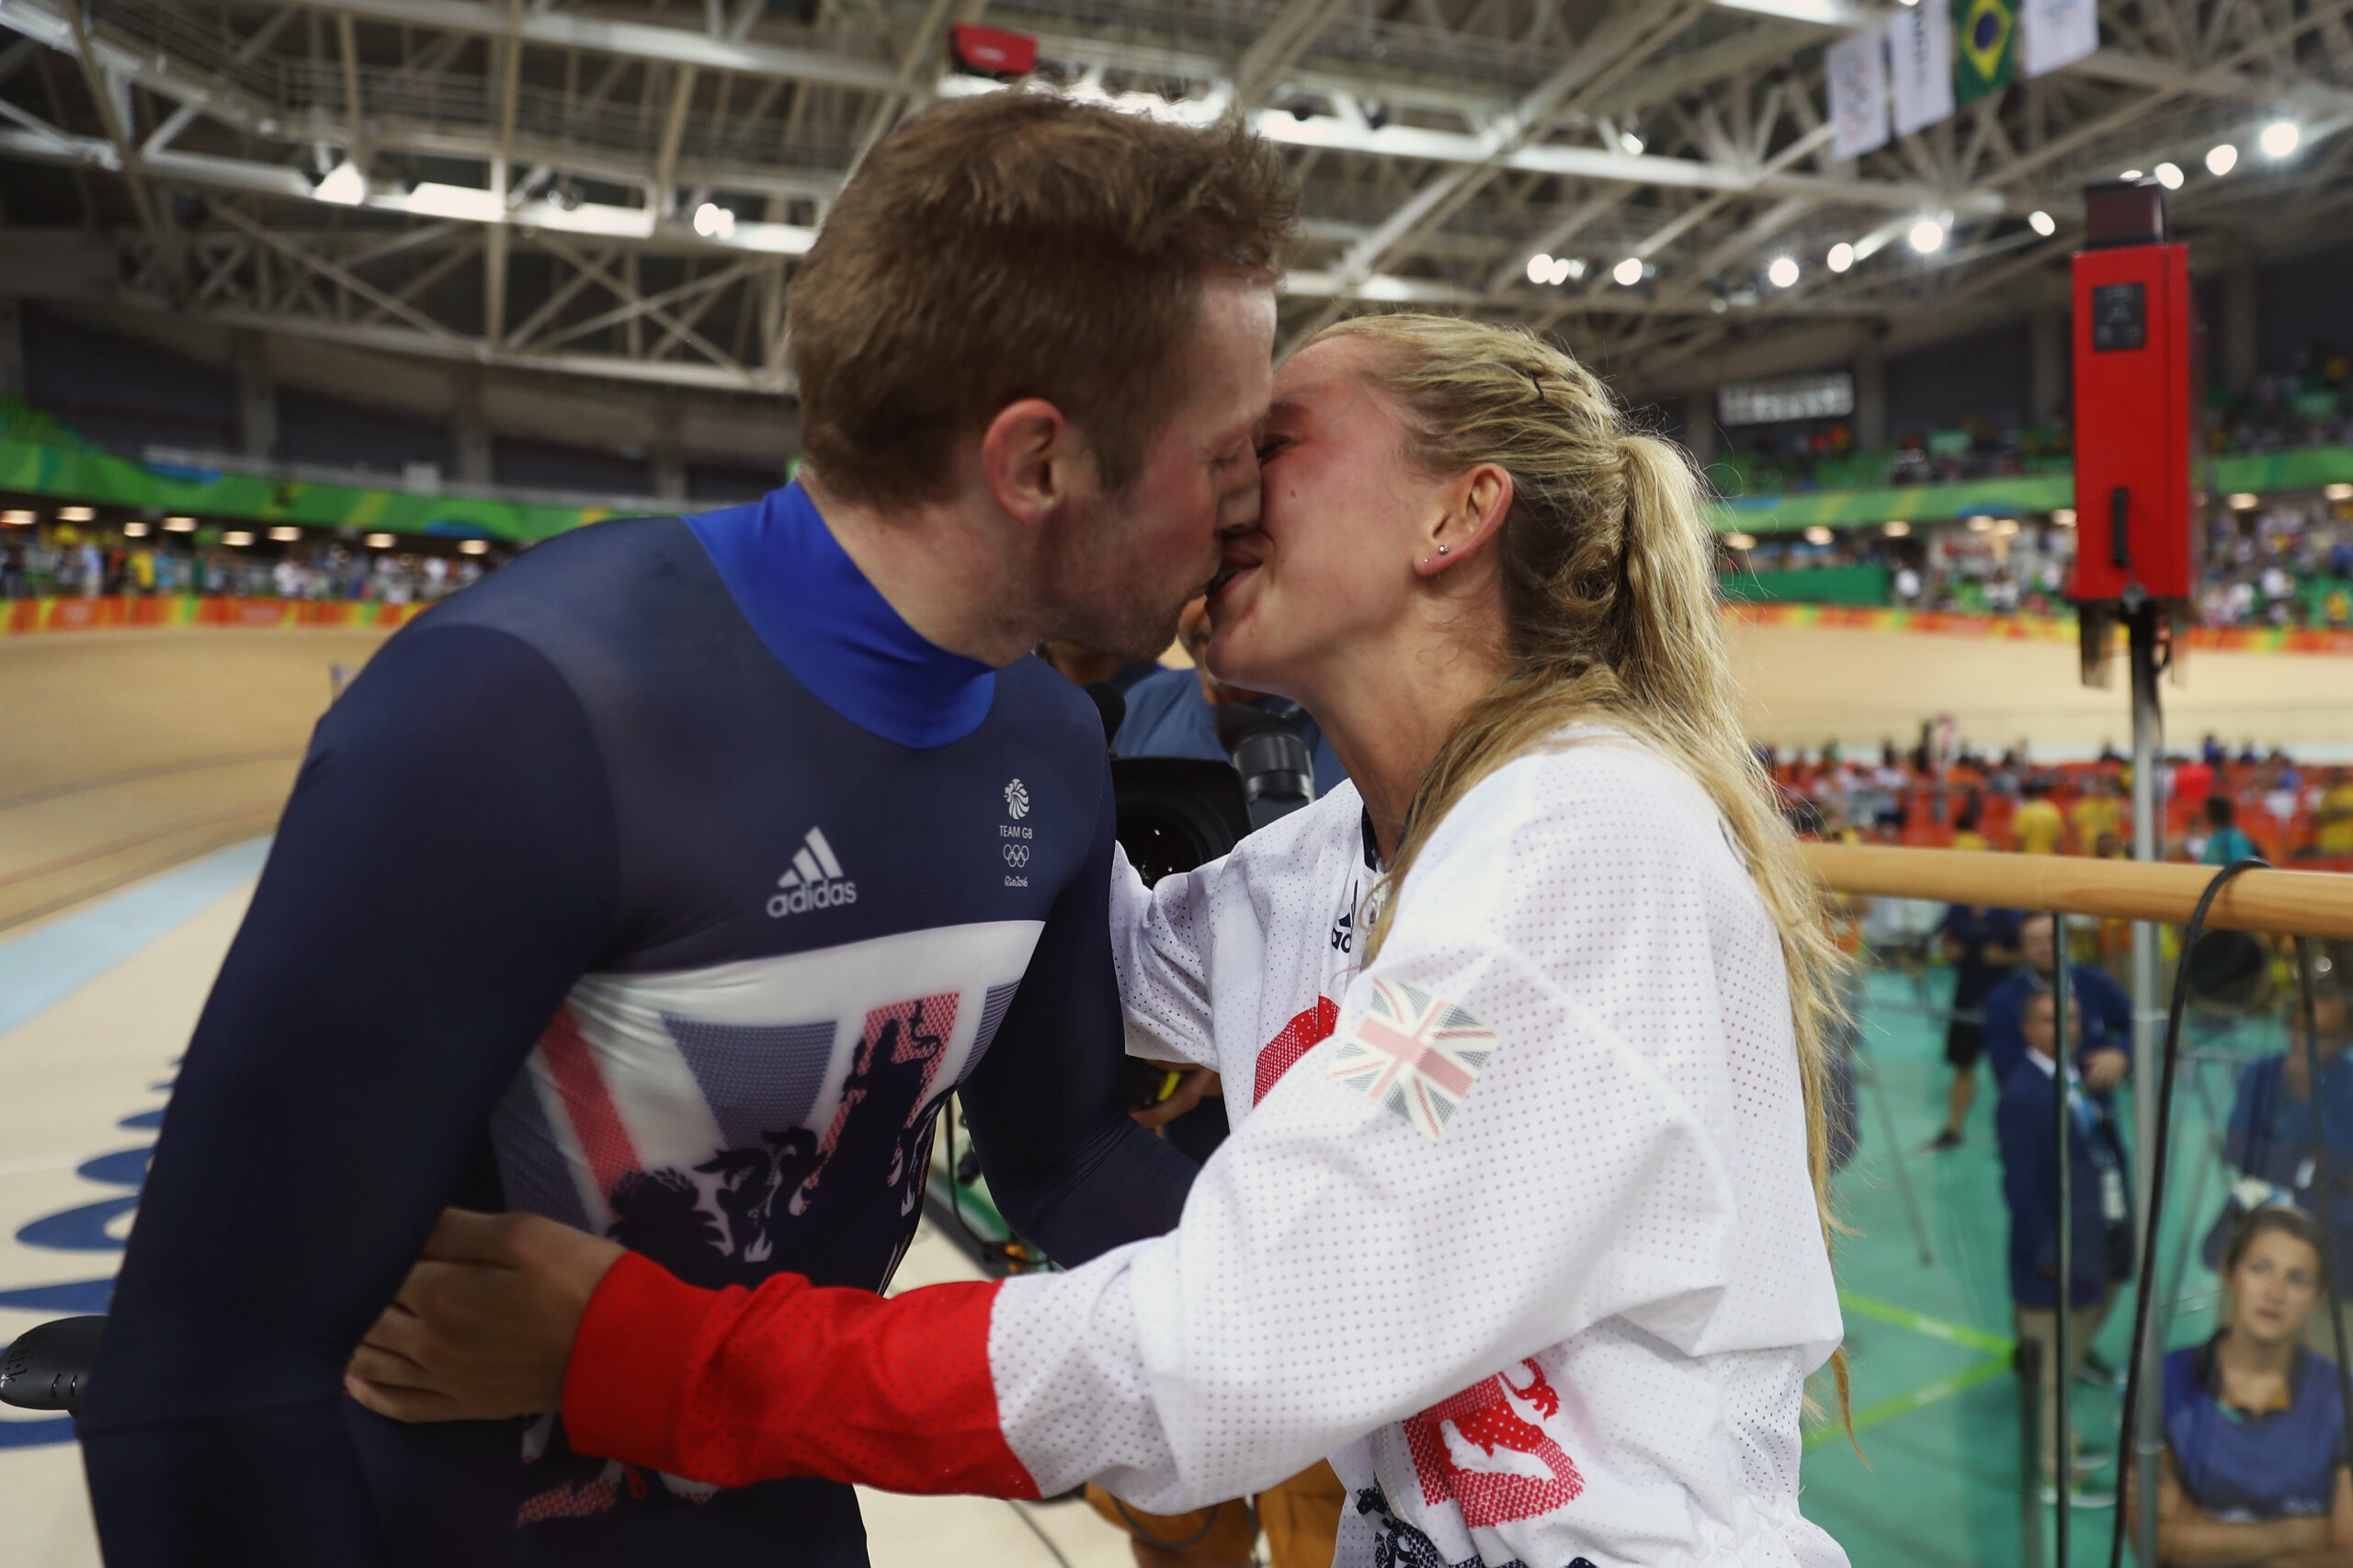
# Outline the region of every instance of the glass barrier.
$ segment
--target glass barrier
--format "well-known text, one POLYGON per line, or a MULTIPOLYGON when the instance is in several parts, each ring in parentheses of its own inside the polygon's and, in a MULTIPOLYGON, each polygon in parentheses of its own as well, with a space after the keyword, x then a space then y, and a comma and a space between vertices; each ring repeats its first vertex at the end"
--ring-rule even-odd
MULTIPOLYGON (((2055 1438, 2018 1366, 2022 1328, 2029 1358, 2047 1355, 2053 1312, 2021 1310, 2013 1287, 2013 1206, 2056 1169, 2056 1128, 2047 1109, 2035 1125, 2041 1167, 2025 1171, 2018 1104, 2006 1119, 1992 1053, 1974 1066, 1975 1092, 1956 1146, 1936 1147, 1954 1106, 1952 1055, 1968 1055, 1971 1029, 2017 1032, 1983 1003, 1954 1008, 1955 971, 1932 954, 1936 939, 1919 935, 1881 943, 1862 987, 1851 1057, 1858 1145, 1833 1184, 1843 1235, 1836 1250, 1851 1374, 1850 1437, 1824 1378, 1805 1441, 1803 1506, 1861 1565, 1901 1562, 1919 1568, 2056 1563, 2055 1438)), ((2235 1218, 2267 1205, 2316 1204, 2303 1035, 2288 1061, 2295 983, 2284 939, 2260 945, 2230 1005, 2193 1001, 2185 1018, 2154 1276, 2153 1338, 2169 1351, 2205 1346, 2231 1321, 2233 1295, 2216 1271, 2235 1218)), ((2179 1367, 2171 1391, 2151 1388, 2177 1441, 2211 1449, 2188 1455, 2215 1521, 2265 1505, 2232 1488, 2309 1489, 2303 1471, 2319 1475, 2324 1513, 2340 1484, 2325 1456, 2338 1399, 2325 1283, 2297 1296, 2292 1278, 2250 1312, 2273 1344, 2289 1319, 2302 1317, 2288 1409, 2223 1414, 2209 1392, 2245 1376, 2234 1352, 2228 1380, 2206 1363, 2179 1367)), ((2126 1283, 2075 1314, 2089 1341, 2065 1402, 2078 1448, 2070 1491, 2068 1565, 2106 1564, 2123 1494, 2115 1455, 2136 1287, 2126 1283)), ((2318 1047, 2340 1236, 2353 1243, 2353 1064, 2347 1061, 2344 994, 2325 979, 2318 1047)), ((2134 1146, 2134 1098, 2156 1074, 2147 1062, 2110 1096, 2086 1096, 2083 1111, 2106 1137, 2110 1114, 2127 1179, 2147 1153, 2134 1146)), ((2265 1256, 2232 1277, 2312 1265, 2312 1248, 2292 1244, 2318 1227, 2289 1221, 2273 1228, 2265 1256)), ((2130 989, 2125 957, 2087 921, 2075 921, 2079 958, 2130 989)), ((2020 1229, 2029 1238, 2053 1231, 2048 1208, 2020 1229)), ((2313 1502, 2294 1494, 2272 1500, 2290 1518, 2313 1502)), ((2076 1258, 2079 1283, 2114 1260, 2076 1258)), ((2168 986, 2178 937, 2166 931, 2168 986)))

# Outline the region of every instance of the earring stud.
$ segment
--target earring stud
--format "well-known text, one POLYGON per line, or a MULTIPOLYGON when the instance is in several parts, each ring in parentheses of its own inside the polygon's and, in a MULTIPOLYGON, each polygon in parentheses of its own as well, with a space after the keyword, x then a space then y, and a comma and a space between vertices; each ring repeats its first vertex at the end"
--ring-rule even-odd
POLYGON ((1447 544, 1441 543, 1438 548, 1438 553, 1442 556, 1448 554, 1450 547, 1447 544))

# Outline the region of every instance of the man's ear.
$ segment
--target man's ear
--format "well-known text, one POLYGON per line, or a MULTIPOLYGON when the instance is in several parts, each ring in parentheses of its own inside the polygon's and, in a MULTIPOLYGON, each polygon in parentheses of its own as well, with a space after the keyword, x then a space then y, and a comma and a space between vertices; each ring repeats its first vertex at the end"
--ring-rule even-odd
POLYGON ((1087 460, 1086 443, 1076 428, 1054 403, 1034 397, 1018 400, 999 410, 983 431, 980 450, 983 474, 996 505, 1021 524, 1033 527, 1070 501, 1087 460))

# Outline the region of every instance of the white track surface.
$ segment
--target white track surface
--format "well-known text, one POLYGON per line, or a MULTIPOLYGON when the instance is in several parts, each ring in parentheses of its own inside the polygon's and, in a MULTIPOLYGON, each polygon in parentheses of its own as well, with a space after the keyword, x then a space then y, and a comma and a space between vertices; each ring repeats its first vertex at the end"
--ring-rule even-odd
MULTIPOLYGON (((232 848, 119 892, 63 916, 0 938, 0 1301, 10 1292, 105 1279, 118 1267, 120 1251, 93 1249, 128 1233, 130 1213, 100 1225, 51 1227, 35 1238, 82 1240, 83 1247, 28 1244, 18 1234, 28 1223, 128 1197, 128 1189, 77 1175, 85 1161, 152 1142, 153 1126, 122 1126, 155 1110, 249 896, 261 846, 232 848)), ((904 1497, 860 1492, 875 1568, 1055 1568, 1031 1524, 1052 1539, 1072 1568, 1129 1568, 1127 1540, 1081 1504, 1023 1507, 986 1499, 904 1497)), ((98 1559, 77 1452, 61 1419, 0 1410, 0 1507, 8 1568, 95 1568, 98 1559), (51 1422, 40 1441, 26 1445, 24 1421, 51 1422)), ((897 1288, 974 1276, 961 1254, 926 1228, 902 1266, 897 1288)), ((0 1308, 0 1343, 45 1319, 86 1307, 0 1308)))

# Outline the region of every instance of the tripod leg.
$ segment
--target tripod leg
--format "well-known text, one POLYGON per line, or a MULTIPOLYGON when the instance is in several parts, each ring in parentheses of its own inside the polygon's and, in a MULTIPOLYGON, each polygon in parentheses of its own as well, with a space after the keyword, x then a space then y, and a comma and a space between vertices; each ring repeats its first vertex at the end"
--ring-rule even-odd
POLYGON ((1859 1085, 1867 1088, 1875 1107, 1888 1156, 1893 1165, 1899 1192, 1924 1267, 1934 1267, 1934 1256, 1893 1119, 1886 1091, 1876 1060, 1862 1044, 1859 1028, 1853 1053, 1859 1067, 1868 1067, 1868 1074, 1858 1072, 1859 1085))

